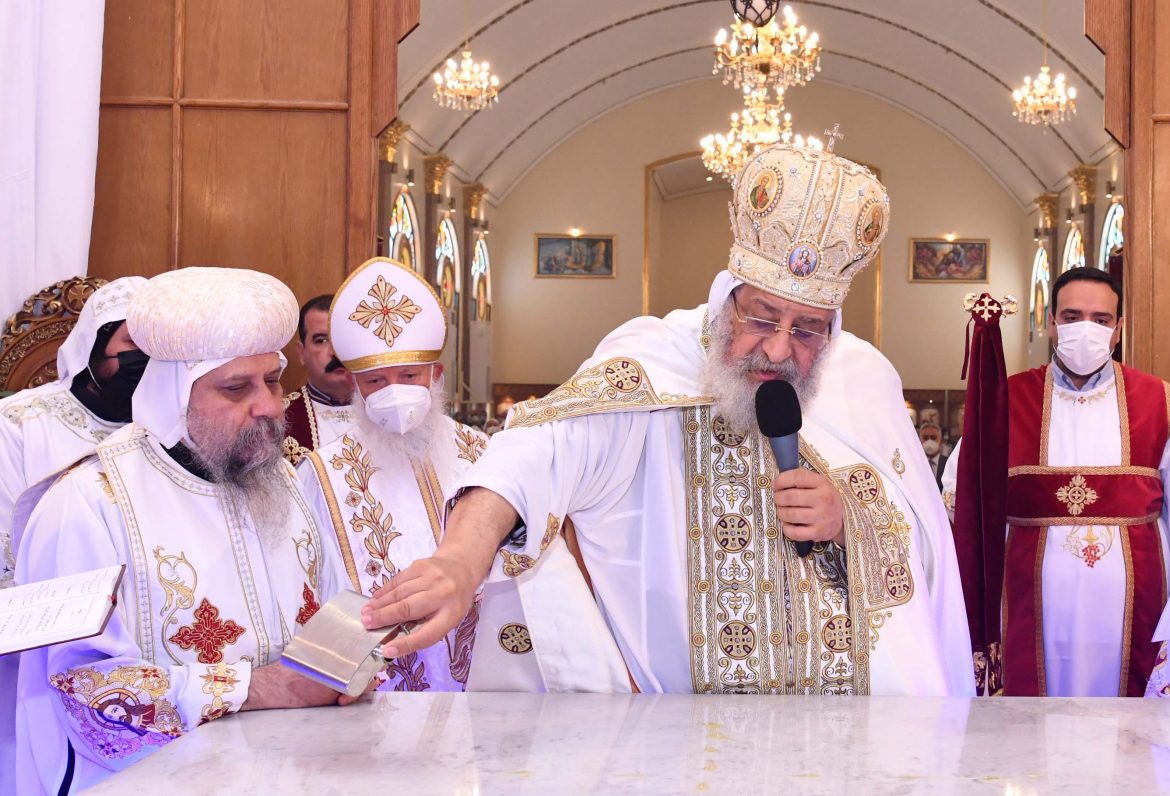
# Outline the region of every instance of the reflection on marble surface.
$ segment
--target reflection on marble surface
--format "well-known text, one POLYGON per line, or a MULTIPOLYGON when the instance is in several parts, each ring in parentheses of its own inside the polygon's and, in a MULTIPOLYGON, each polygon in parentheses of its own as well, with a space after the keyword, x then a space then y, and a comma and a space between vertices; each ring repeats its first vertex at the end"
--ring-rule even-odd
POLYGON ((200 728, 88 792, 98 794, 155 791, 165 782, 185 793, 545 794, 776 793, 966 793, 995 794, 1149 792, 1170 790, 1170 711, 1161 702, 1135 699, 943 699, 645 695, 421 694, 377 693, 372 700, 351 707, 238 714, 200 728))

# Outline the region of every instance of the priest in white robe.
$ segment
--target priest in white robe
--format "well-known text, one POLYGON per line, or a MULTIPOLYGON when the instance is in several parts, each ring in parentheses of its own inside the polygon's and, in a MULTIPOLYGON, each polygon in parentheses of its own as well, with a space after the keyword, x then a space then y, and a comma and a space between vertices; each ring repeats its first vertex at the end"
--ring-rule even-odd
POLYGON ((738 173, 730 209, 734 238, 728 270, 715 277, 707 306, 629 322, 608 336, 572 379, 544 398, 515 406, 508 425, 464 479, 437 555, 403 572, 364 609, 371 628, 406 619, 426 620, 409 635, 385 646, 385 655, 405 654, 453 627, 486 574, 469 689, 738 693, 972 695, 968 632, 951 533, 935 480, 906 414, 898 375, 876 349, 839 329, 838 311, 854 275, 872 260, 888 226, 889 204, 885 189, 867 169, 830 153, 782 144, 761 151, 738 173), (780 473, 755 420, 756 387, 775 378, 791 382, 803 405, 799 468, 780 473), (798 555, 801 541, 813 542, 811 555, 798 555))
MULTIPOLYGON (((447 416, 441 359, 447 336, 446 314, 433 288, 410 268, 387 258, 374 258, 352 273, 334 299, 329 316, 329 334, 340 362, 356 377, 355 424, 337 440, 311 452, 297 468, 318 525, 344 566, 349 588, 370 596, 415 560, 433 556, 441 539, 446 495, 487 446, 487 436, 447 416)), ((477 616, 473 608, 458 627, 433 646, 391 661, 380 689, 407 691, 462 690, 467 679, 477 616)))
MULTIPOLYGON (((12 528, 24 519, 17 503, 30 487, 44 488, 42 482, 93 452, 96 445, 130 420, 130 400, 145 363, 145 356, 138 350, 123 324, 129 300, 146 281, 143 277, 123 277, 98 288, 85 303, 74 326, 57 352, 58 381, 21 391, 0 401, 0 590, 13 584, 17 541, 12 528)), ((0 656, 0 780, 12 781, 15 752, 15 717, 18 655, 0 656)))
POLYGON ((74 326, 57 352, 58 381, 19 392, 0 401, 0 589, 12 583, 15 555, 10 534, 16 502, 26 489, 92 453, 96 445, 130 420, 131 397, 146 362, 123 324, 130 299, 147 280, 136 276, 117 279, 97 289, 86 302, 74 326), (123 369, 120 359, 130 364, 123 369))
POLYGON ((338 694, 299 677, 276 662, 293 635, 336 590, 330 549, 324 545, 291 467, 282 457, 281 350, 296 329, 297 305, 289 289, 271 276, 241 269, 185 268, 156 276, 134 296, 126 318, 130 333, 151 358, 134 398, 134 422, 102 441, 94 455, 69 471, 46 493, 29 520, 17 561, 17 581, 25 583, 124 563, 116 610, 102 635, 22 653, 18 705, 17 791, 22 794, 78 792, 204 723, 241 710, 333 704, 338 694))

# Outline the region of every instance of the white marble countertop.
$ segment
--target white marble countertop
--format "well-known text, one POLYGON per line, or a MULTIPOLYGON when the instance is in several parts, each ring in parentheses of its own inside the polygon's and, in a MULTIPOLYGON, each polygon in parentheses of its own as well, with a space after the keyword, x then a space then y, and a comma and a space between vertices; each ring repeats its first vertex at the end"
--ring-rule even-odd
POLYGON ((202 727, 99 785, 89 793, 237 793, 388 794, 733 794, 916 793, 946 794, 1123 793, 1134 795, 1170 791, 1170 705, 1142 699, 934 699, 648 695, 416 694, 379 693, 370 701, 345 708, 258 712, 231 716, 202 727))

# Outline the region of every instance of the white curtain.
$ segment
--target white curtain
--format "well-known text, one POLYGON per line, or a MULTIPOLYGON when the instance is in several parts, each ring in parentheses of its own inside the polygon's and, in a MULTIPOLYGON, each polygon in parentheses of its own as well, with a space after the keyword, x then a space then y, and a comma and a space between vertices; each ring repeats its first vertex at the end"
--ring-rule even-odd
POLYGON ((17 309, 27 296, 59 280, 87 273, 96 163, 104 5, 105 0, 0 0, 0 323, 17 309))

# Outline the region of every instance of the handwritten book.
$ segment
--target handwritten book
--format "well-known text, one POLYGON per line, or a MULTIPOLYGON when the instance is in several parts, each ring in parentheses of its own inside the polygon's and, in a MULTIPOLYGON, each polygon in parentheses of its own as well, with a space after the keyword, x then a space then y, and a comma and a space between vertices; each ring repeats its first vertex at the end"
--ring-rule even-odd
POLYGON ((92 637, 103 633, 116 604, 118 587, 125 571, 125 564, 0 590, 0 655, 28 650, 59 643, 92 637))

